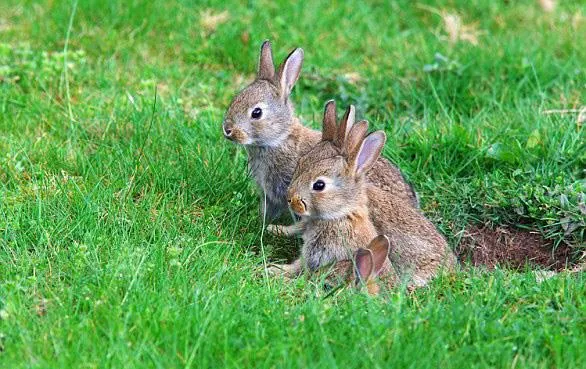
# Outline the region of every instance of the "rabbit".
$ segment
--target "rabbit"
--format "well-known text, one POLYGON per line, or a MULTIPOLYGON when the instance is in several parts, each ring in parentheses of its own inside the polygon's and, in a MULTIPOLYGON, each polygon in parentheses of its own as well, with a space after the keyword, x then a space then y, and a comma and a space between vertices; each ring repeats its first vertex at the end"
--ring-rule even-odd
POLYGON ((289 97, 292 89, 299 76, 303 60, 304 53, 301 48, 293 49, 276 72, 274 67, 270 42, 266 41, 262 44, 257 75, 255 80, 235 96, 226 112, 223 124, 224 137, 245 146, 248 157, 248 168, 253 178, 264 194, 261 200, 261 214, 270 219, 276 218, 287 208, 286 194, 298 157, 318 142, 320 138, 319 132, 304 127, 294 115, 293 107, 289 97))
POLYGON ((364 136, 368 130, 368 124, 365 120, 352 125, 350 106, 337 128, 333 104, 328 102, 324 116, 322 139, 314 148, 300 159, 288 194, 291 209, 303 219, 299 223, 288 227, 283 226, 274 230, 289 235, 302 234, 303 239, 302 256, 305 266, 298 260, 282 268, 283 272, 289 276, 294 276, 304 267, 312 271, 332 262, 342 260, 348 255, 348 249, 355 250, 366 244, 377 235, 386 235, 393 246, 389 253, 389 259, 400 277, 411 287, 425 286, 442 268, 453 270, 457 264, 455 256, 433 224, 417 209, 404 199, 380 188, 364 179, 365 175, 374 165, 383 148, 387 136, 382 130, 364 136), (347 241, 346 247, 340 244, 341 240, 347 241))
POLYGON ((367 292, 371 295, 379 295, 381 283, 390 289, 396 287, 399 283, 399 279, 388 258, 390 247, 389 239, 384 235, 379 235, 372 240, 366 249, 362 247, 356 250, 351 260, 345 260, 339 261, 333 265, 321 268, 317 274, 324 282, 324 287, 328 290, 336 290, 348 286, 359 288, 366 287, 367 292))
POLYGON ((348 123, 352 116, 353 107, 349 108, 341 121, 340 127, 336 127, 335 107, 333 103, 328 103, 325 110, 322 140, 298 161, 288 193, 288 202, 292 211, 301 218, 300 222, 288 227, 281 226, 281 230, 290 235, 301 234, 303 241, 301 252, 301 258, 288 265, 272 267, 271 272, 278 273, 279 268, 286 277, 295 277, 305 270, 314 272, 324 266, 352 258, 353 252, 369 244, 378 234, 370 218, 368 192, 370 186, 378 188, 366 180, 366 174, 375 164, 383 148, 386 138, 384 131, 375 132, 358 141, 359 147, 348 156, 342 155, 336 143, 345 141, 344 135, 348 123))
MULTIPOLYGON (((235 96, 226 112, 222 126, 224 137, 245 147, 248 158, 248 168, 258 187, 262 190, 261 203, 261 215, 271 220, 278 218, 287 208, 286 193, 299 157, 309 151, 321 138, 320 132, 304 126, 295 115, 290 95, 300 73, 304 56, 303 48, 295 48, 276 71, 273 62, 271 43, 265 40, 261 47, 257 76, 254 81, 235 96)), ((382 189, 396 192, 397 196, 402 197, 410 201, 414 206, 418 206, 418 199, 412 187, 408 184, 399 170, 385 159, 380 159, 380 163, 376 162, 376 172, 373 172, 373 182, 379 184, 382 189)))

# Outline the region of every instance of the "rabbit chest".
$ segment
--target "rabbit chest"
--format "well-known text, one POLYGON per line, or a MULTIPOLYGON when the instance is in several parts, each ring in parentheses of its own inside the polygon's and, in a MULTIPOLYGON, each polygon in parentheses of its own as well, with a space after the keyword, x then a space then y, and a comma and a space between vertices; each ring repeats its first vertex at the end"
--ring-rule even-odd
POLYGON ((303 240, 302 255, 305 265, 309 270, 314 271, 322 267, 335 262, 352 258, 353 252, 360 247, 366 247, 369 243, 377 234, 375 229, 371 222, 361 219, 357 223, 356 219, 347 219, 329 220, 315 220, 308 223, 302 235, 303 240))
POLYGON ((263 147, 251 147, 248 151, 248 167, 251 174, 257 184, 271 201, 279 204, 284 203, 286 207, 286 196, 288 187, 291 181, 292 177, 298 158, 297 153, 284 147, 269 148, 263 147))

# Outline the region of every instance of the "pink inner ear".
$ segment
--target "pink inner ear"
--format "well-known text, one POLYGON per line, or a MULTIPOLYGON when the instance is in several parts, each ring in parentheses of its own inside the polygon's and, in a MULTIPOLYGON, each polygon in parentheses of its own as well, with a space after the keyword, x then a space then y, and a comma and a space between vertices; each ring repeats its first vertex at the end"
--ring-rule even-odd
POLYGON ((383 143, 379 135, 371 134, 365 138, 357 159, 357 170, 359 171, 363 169, 366 164, 373 162, 378 158, 380 148, 383 143))
POLYGON ((288 91, 290 91, 292 87, 298 78, 303 60, 303 51, 300 49, 296 49, 290 56, 286 62, 284 73, 286 89, 288 91))
POLYGON ((363 248, 357 250, 355 257, 355 261, 357 284, 359 281, 366 282, 369 278, 373 272, 374 267, 373 256, 371 251, 363 248))
POLYGON ((373 271, 375 275, 379 274, 384 266, 389 254, 390 244, 389 239, 384 235, 379 235, 374 239, 370 242, 368 249, 372 252, 374 267, 373 271))
POLYGON ((368 150, 365 146, 359 155, 357 165, 358 169, 361 169, 364 165, 368 157, 367 155, 369 154, 368 150))

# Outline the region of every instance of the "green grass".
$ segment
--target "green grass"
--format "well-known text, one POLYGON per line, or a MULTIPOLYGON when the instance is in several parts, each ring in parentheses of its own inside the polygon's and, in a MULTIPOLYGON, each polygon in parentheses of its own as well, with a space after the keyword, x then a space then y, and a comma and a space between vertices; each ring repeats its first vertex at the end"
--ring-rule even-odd
POLYGON ((221 138, 222 115, 235 92, 253 78, 260 42, 269 37, 279 61, 295 46, 304 46, 306 58, 301 78, 293 94, 298 113, 308 125, 318 127, 324 101, 334 97, 340 105, 356 103, 359 115, 390 135, 384 155, 396 161, 422 195, 423 208, 455 247, 460 231, 469 223, 505 224, 535 230, 556 242, 570 244, 578 255, 586 250, 586 131, 575 114, 544 114, 548 109, 579 109, 586 105, 586 2, 562 2, 553 13, 544 13, 535 1, 350 2, 297 4, 252 1, 245 5, 218 2, 116 1, 43 2, 7 0, 0 7, 0 368, 241 367, 582 367, 586 361, 586 280, 584 275, 560 275, 538 284, 532 273, 462 271, 412 295, 399 291, 375 299, 350 291, 327 297, 318 284, 303 278, 290 284, 263 278, 262 260, 284 257, 297 243, 262 234, 255 188, 245 174, 245 152, 221 138), (478 45, 463 41, 449 43, 440 12, 458 13, 466 25, 476 24, 478 45), (228 19, 214 30, 200 26, 207 9, 215 14, 228 10, 228 19))

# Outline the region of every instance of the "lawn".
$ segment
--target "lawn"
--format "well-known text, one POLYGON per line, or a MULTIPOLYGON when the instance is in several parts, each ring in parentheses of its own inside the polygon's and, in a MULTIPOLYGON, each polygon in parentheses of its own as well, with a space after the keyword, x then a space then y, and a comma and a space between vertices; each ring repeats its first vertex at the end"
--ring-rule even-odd
POLYGON ((372 1, 319 2, 251 1, 246 4, 217 1, 39 1, 3 0, 0 4, 0 368, 169 368, 244 367, 577 368, 586 364, 586 275, 563 273, 541 282, 529 268, 488 270, 464 263, 461 272, 435 280, 429 287, 412 293, 397 289, 375 298, 350 290, 328 295, 319 283, 304 277, 291 282, 264 277, 263 263, 290 257, 301 243, 265 234, 258 212, 258 193, 247 174, 245 150, 221 138, 222 117, 235 93, 253 79, 261 41, 271 39, 276 60, 281 60, 295 47, 305 48, 305 63, 292 97, 298 114, 307 125, 319 127, 324 102, 334 97, 340 106, 355 103, 358 117, 368 119, 373 129, 385 129, 389 138, 383 155, 396 162, 421 195, 423 210, 457 250, 469 226, 531 231, 541 236, 548 253, 563 246, 578 260, 586 251, 586 127, 586 45, 586 2, 554 1, 372 1))

